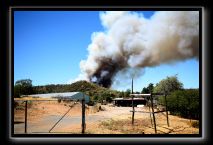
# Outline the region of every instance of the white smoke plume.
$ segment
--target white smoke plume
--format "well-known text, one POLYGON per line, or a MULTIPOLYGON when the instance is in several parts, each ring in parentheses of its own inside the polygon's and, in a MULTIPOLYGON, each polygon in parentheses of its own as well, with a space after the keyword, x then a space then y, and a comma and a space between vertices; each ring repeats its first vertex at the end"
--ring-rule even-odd
POLYGON ((116 74, 119 72, 127 72, 128 68, 135 69, 141 69, 145 67, 149 67, 159 65, 163 63, 168 63, 195 57, 199 57, 199 11, 163 11, 155 12, 151 18, 147 19, 141 14, 134 12, 109 11, 100 13, 100 18, 105 30, 104 32, 96 32, 92 34, 92 41, 88 48, 88 52, 89 52, 87 60, 82 60, 80 63, 81 72, 80 77, 99 84, 105 87, 110 87, 116 74))

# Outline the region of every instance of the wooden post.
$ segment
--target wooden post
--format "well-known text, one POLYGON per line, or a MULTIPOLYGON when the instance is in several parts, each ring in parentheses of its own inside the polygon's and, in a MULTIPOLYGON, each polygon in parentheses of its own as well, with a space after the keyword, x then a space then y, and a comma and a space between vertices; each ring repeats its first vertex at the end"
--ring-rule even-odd
POLYGON ((152 109, 153 119, 154 125, 155 133, 157 133, 156 124, 154 111, 153 104, 152 92, 150 96, 151 98, 151 105, 152 109))
POLYGON ((25 104, 25 133, 27 133, 27 107, 28 101, 26 99, 25 104))
POLYGON ((83 94, 82 105, 82 132, 84 135, 85 131, 85 99, 83 94))
MULTIPOLYGON (((133 102, 134 96, 132 95, 132 110, 133 108, 132 115, 132 125, 134 125, 134 115, 135 111, 134 106, 134 100, 133 102)), ((133 95, 133 77, 132 79, 132 93, 133 95)))
MULTIPOLYGON (((150 116, 151 124, 153 126, 151 113, 150 107, 150 103, 148 101, 149 105, 148 103, 149 107, 150 116)), ((149 100, 150 100, 150 99, 149 98, 149 100)))
POLYGON ((168 112, 167 103, 166 94, 163 96, 165 97, 165 101, 166 111, 167 123, 167 124, 169 128, 169 123, 168 112))

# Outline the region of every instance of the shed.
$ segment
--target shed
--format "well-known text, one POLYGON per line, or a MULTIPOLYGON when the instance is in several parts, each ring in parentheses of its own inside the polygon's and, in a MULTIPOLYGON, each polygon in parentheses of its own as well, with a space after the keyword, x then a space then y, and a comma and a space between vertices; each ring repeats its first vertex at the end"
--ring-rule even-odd
MULTIPOLYGON (((132 98, 117 98, 113 99, 113 101, 114 105, 119 106, 132 106, 132 98)), ((141 105, 146 105, 146 100, 143 98, 133 98, 133 102, 134 106, 141 105)))
POLYGON ((35 98, 33 97, 38 98, 46 98, 44 99, 50 98, 50 99, 52 98, 68 100, 81 101, 84 97, 85 99, 85 103, 89 103, 90 100, 88 95, 85 94, 81 92, 65 92, 63 93, 54 93, 40 94, 24 95, 20 96, 23 97, 30 97, 35 98))

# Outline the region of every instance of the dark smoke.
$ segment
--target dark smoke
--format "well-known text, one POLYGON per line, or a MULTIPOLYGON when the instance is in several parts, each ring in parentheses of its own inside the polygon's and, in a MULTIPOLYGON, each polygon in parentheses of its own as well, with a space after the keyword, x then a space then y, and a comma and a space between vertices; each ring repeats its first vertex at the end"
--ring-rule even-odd
POLYGON ((163 11, 157 12, 149 19, 144 18, 143 16, 132 12, 110 12, 101 13, 100 17, 101 17, 102 24, 105 28, 105 32, 95 32, 92 36, 92 41, 88 48, 88 52, 89 52, 87 60, 82 60, 80 64, 81 73, 76 80, 85 80, 96 83, 104 87, 109 87, 111 86, 116 75, 123 71, 129 74, 128 69, 134 70, 140 70, 137 68, 142 68, 156 66, 165 63, 180 61, 192 58, 198 58, 199 54, 199 11, 163 11))
POLYGON ((122 63, 126 62, 122 60, 118 61, 114 61, 110 58, 102 58, 99 60, 96 61, 100 63, 99 64, 98 66, 99 66, 94 73, 94 74, 91 75, 89 79, 91 80, 89 81, 97 84, 103 87, 109 88, 112 84, 112 78, 114 78, 115 74, 123 68, 125 67, 125 64, 122 63))

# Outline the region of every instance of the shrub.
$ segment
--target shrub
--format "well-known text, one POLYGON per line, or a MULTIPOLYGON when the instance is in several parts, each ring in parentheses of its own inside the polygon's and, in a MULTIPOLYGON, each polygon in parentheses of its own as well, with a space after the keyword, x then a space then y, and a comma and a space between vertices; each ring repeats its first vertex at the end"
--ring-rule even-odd
POLYGON ((20 104, 16 101, 14 101, 14 108, 18 107, 19 105, 20 104))
POLYGON ((62 100, 60 99, 56 100, 59 102, 57 103, 61 103, 62 100))
POLYGON ((32 107, 33 103, 33 101, 29 100, 27 103, 27 107, 30 108, 32 107))
MULTIPOLYGON (((199 118, 200 109, 199 102, 199 90, 197 89, 189 89, 187 90, 180 90, 172 92, 171 94, 167 96, 167 105, 168 109, 171 113, 171 114, 180 116, 186 118, 200 119, 199 118)), ((164 104, 165 106, 164 96, 161 96, 159 99, 160 104, 164 104)))
POLYGON ((197 128, 199 128, 199 121, 193 121, 190 123, 192 127, 197 128))
POLYGON ((88 104, 90 106, 92 106, 96 103, 94 101, 90 100, 88 104))

